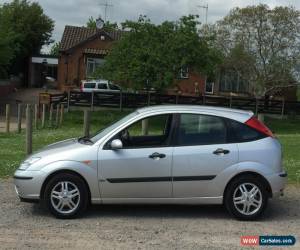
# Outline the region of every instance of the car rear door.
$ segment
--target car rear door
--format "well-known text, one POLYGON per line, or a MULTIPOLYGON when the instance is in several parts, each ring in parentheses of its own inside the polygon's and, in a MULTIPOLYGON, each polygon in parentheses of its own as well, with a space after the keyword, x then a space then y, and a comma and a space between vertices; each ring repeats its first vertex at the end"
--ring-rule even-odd
POLYGON ((217 176, 228 167, 232 166, 238 162, 238 148, 236 143, 227 143, 227 128, 224 119, 216 116, 200 114, 180 114, 177 118, 177 129, 174 149, 173 154, 173 197, 213 197, 221 195, 217 190, 219 190, 218 185, 215 181, 217 176))

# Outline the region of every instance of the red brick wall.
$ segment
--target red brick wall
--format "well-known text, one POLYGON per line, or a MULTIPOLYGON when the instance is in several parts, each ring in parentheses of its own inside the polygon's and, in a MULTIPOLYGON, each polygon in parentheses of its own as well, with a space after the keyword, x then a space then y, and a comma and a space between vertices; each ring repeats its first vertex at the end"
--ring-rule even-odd
POLYGON ((174 82, 174 87, 167 90, 168 95, 169 94, 176 94, 178 89, 179 92, 180 90, 181 95, 201 95, 206 92, 205 91, 205 84, 206 80, 205 76, 201 75, 193 72, 189 73, 189 77, 186 79, 176 79, 174 82))
POLYGON ((58 68, 58 82, 59 88, 63 90, 68 88, 68 87, 76 85, 80 83, 80 81, 86 79, 86 57, 83 52, 85 48, 102 49, 111 49, 113 42, 107 38, 103 41, 99 38, 87 42, 70 50, 66 53, 62 53, 59 57, 58 68))

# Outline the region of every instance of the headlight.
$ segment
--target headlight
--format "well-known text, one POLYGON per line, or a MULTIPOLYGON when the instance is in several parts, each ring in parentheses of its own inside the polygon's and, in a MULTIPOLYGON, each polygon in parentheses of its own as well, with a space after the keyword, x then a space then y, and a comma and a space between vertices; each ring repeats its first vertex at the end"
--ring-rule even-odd
POLYGON ((19 170, 26 170, 27 168, 41 159, 41 157, 31 157, 29 158, 22 163, 19 168, 19 170))

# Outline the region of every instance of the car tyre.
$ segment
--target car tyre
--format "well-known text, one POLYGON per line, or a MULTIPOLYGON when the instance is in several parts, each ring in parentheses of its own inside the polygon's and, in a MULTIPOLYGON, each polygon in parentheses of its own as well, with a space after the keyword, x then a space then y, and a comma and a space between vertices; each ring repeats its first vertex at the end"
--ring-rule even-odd
POLYGON ((47 184, 45 188, 44 197, 44 203, 48 209, 52 214, 58 218, 63 219, 68 219, 75 218, 82 214, 87 208, 89 203, 89 196, 88 189, 85 182, 79 176, 69 173, 60 173, 51 178, 47 184))
POLYGON ((264 212, 267 206, 268 200, 268 194, 266 188, 261 179, 251 175, 246 175, 235 179, 230 183, 226 189, 224 200, 224 204, 231 215, 240 220, 254 220, 260 218, 264 212))

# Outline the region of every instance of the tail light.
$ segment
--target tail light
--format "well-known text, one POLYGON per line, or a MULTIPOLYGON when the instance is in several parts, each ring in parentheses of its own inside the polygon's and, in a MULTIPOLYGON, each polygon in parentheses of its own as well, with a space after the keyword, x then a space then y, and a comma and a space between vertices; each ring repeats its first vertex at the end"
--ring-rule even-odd
POLYGON ((265 125, 256 118, 254 116, 252 117, 248 120, 245 123, 245 124, 254 129, 262 133, 267 136, 275 138, 273 137, 275 137, 271 130, 265 125))
POLYGON ((81 83, 80 87, 80 91, 83 92, 83 85, 85 84, 81 83))

